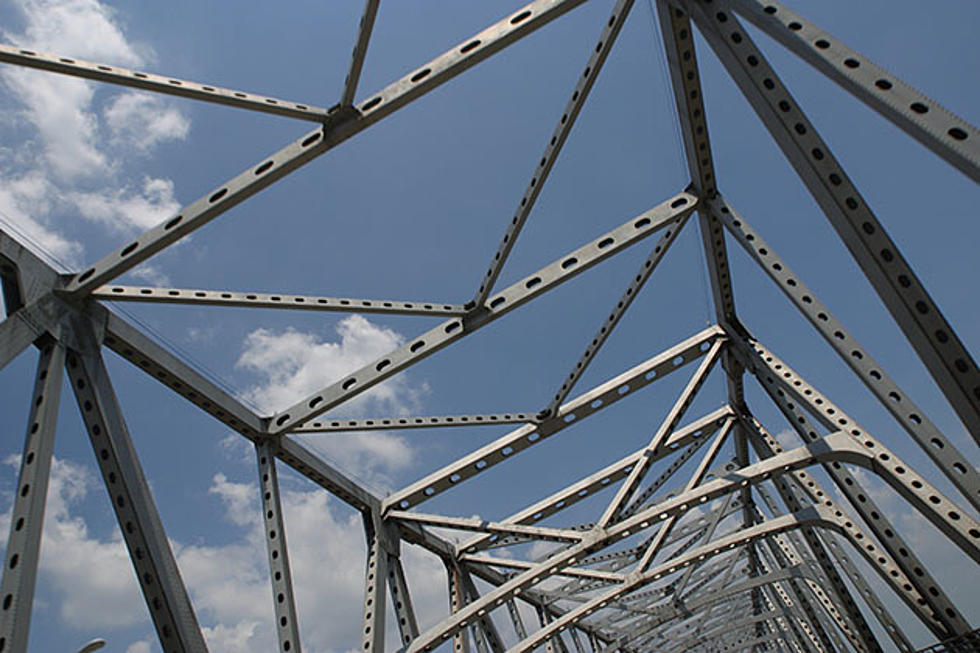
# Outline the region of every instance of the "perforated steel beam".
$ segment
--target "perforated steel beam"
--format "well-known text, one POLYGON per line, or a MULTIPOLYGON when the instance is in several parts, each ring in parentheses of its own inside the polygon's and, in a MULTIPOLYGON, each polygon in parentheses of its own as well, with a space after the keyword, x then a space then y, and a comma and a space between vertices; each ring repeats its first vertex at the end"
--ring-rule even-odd
POLYGON ((361 650, 365 653, 384 653, 386 611, 385 592, 388 574, 388 557, 383 544, 384 532, 371 515, 363 515, 367 543, 367 549, 364 590, 363 612, 361 634, 361 650))
POLYGON ((312 105, 197 82, 140 71, 136 71, 113 65, 91 62, 74 57, 46 53, 0 44, 0 61, 26 67, 133 88, 286 117, 316 122, 325 121, 330 112, 326 109, 312 105))
POLYGON ((47 491, 53 452, 65 357, 65 347, 49 338, 44 338, 39 343, 40 352, 34 388, 32 392, 25 439, 10 517, 10 530, 7 538, 0 597, 0 650, 27 651, 35 584, 36 582, 47 491))
MULTIPOLYGON (((582 652, 577 630, 588 634, 593 650, 660 651, 681 643, 724 650, 785 645, 801 650, 877 650, 878 645, 843 578, 849 578, 901 652, 911 645, 842 549, 846 540, 937 637, 969 631, 969 624, 844 465, 858 465, 880 477, 967 555, 980 564, 980 531, 973 512, 964 511, 749 335, 735 314, 724 227, 755 260, 970 502, 980 509, 980 475, 749 225, 718 195, 692 30, 692 17, 810 190, 963 421, 980 443, 980 372, 878 222, 734 15, 739 13, 973 179, 980 180, 980 134, 966 123, 777 2, 745 0, 663 0, 656 3, 691 184, 688 189, 499 292, 493 287, 625 21, 634 0, 617 0, 598 40, 471 303, 460 304, 115 285, 111 281, 279 179, 585 1, 537 0, 354 105, 379 2, 366 0, 339 105, 329 109, 0 45, 0 62, 319 123, 317 127, 78 274, 64 276, 0 230, 0 268, 7 318, 0 326, 0 368, 32 344, 66 349, 70 377, 163 650, 203 650, 204 643, 101 358, 101 344, 256 444, 280 650, 300 648, 276 478, 276 458, 361 512, 368 541, 361 650, 383 650, 389 589, 403 653, 431 650, 445 642, 487 653, 504 649, 491 614, 507 604, 522 651, 541 645, 557 653, 582 652), (370 388, 657 232, 662 237, 543 411, 441 416, 319 417, 370 388), (107 307, 109 301, 336 311, 448 317, 442 324, 280 413, 263 417, 107 307), (458 518, 416 511, 420 505, 698 359, 698 370, 647 446, 543 498, 515 501, 522 509, 502 519, 458 518), (718 324, 569 401, 567 397, 695 210, 718 324), (302 444, 299 435, 509 423, 519 427, 383 499, 302 444), (446 562, 450 573, 451 615, 420 634, 399 554, 401 541, 420 545, 446 562), (804 446, 786 452, 748 411, 741 384, 747 367, 804 440, 804 446), (682 428, 677 425, 718 359, 727 375, 728 406, 682 428), (617 494, 605 510, 569 525, 566 510, 615 485, 617 494), (821 465, 857 512, 850 518, 805 469, 821 465), (539 613, 541 628, 529 634, 516 611, 517 596, 539 613), (438 537, 432 527, 476 533, 460 543, 438 537), (727 439, 733 442, 732 462, 709 470, 727 439), (535 539, 560 543, 544 555, 527 552, 535 539), (682 483, 674 476, 690 460, 696 470, 682 483), (745 433, 759 446, 759 462, 752 463, 745 433), (698 506, 708 509, 703 518, 680 521, 698 506), (773 486, 786 504, 785 510, 772 499, 773 486), (473 577, 490 584, 481 596, 473 577)), ((51 402, 58 365, 42 355, 21 475, 13 522, 3 580, 0 649, 17 648, 29 629, 24 610, 36 570, 40 515, 54 418, 51 402)))
POLYGON ((388 552, 388 585, 393 607, 397 620, 398 629, 403 645, 406 645, 419 634, 419 629, 407 581, 404 572, 400 557, 388 552))
POLYGON ((460 305, 439 302, 361 299, 278 293, 118 285, 112 284, 95 289, 91 294, 93 298, 119 302, 144 303, 199 306, 216 306, 334 312, 374 314, 395 314, 425 316, 463 316, 467 311, 460 305))
POLYGON ((339 111, 325 118, 323 128, 309 132, 184 208, 177 214, 99 261, 70 280, 65 290, 77 298, 86 296, 99 286, 109 282, 271 184, 433 89, 581 4, 585 0, 536 0, 515 13, 491 26, 390 85, 363 102, 356 112, 339 111))
POLYGON ((710 203, 711 210, 726 226, 731 234, 764 271, 873 394, 974 507, 980 511, 980 474, 957 448, 935 425, 907 393, 902 390, 872 356, 839 321, 829 309, 749 223, 720 196, 710 203))
POLYGON ((603 27, 598 43, 590 53, 589 59, 583 73, 578 79, 572 94, 525 191, 515 215, 508 224, 504 235, 472 301, 468 304, 473 307, 482 307, 487 300, 517 238, 532 209, 539 194, 581 110, 633 4, 633 0, 617 0, 610 17, 603 27))
POLYGON ((709 11, 702 2, 692 0, 684 3, 694 15, 705 37, 825 214, 827 218, 976 442, 980 446, 980 373, 974 360, 917 277, 897 246, 864 200, 828 147, 734 15, 723 11, 709 11))
POLYGON ((278 477, 273 446, 267 441, 255 444, 263 515, 264 533, 269 563, 277 635, 280 652, 295 651, 299 653, 301 646, 285 530, 285 526, 280 497, 278 477))
POLYGON ((273 416, 270 428, 274 434, 289 431, 354 397, 409 366, 435 353, 516 309, 526 303, 656 232, 677 230, 696 206, 697 198, 687 192, 678 194, 587 244, 565 255, 493 296, 480 312, 465 319, 450 319, 384 356, 273 416))
POLYGON ((348 73, 345 79, 344 86, 340 101, 340 106, 349 106, 353 105, 356 92, 362 69, 366 56, 369 42, 379 5, 379 0, 365 0, 364 9, 359 23, 357 36, 348 73))
POLYGON ((722 0, 728 5, 763 31, 870 107, 975 181, 980 182, 980 131, 975 127, 831 35, 781 3, 773 0, 722 0))
POLYGON ((540 424, 523 427, 470 454, 392 495, 385 500, 384 509, 413 507, 461 482, 501 462, 509 456, 559 432, 568 425, 611 405, 626 396, 703 355, 702 347, 711 343, 720 336, 720 329, 711 327, 563 405, 558 415, 540 424))
POLYGON ((68 351, 67 370, 107 490, 151 618, 162 646, 168 651, 198 653, 207 650, 201 632, 156 508, 97 346, 97 340, 89 325, 79 324, 76 335, 93 347, 84 352, 68 351))

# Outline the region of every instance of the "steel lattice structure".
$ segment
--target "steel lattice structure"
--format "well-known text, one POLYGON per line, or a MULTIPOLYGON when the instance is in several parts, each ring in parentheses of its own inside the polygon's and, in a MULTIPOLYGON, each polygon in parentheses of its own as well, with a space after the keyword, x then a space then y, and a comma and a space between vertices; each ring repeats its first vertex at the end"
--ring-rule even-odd
POLYGON ((980 131, 784 6, 768 0, 660 0, 658 12, 691 181, 681 192, 504 289, 495 282, 634 2, 618 0, 604 25, 536 170, 473 298, 463 304, 433 304, 198 289, 167 289, 114 285, 113 280, 266 187, 577 6, 585 0, 536 0, 360 102, 353 102, 379 3, 367 0, 342 98, 330 109, 1 45, 0 61, 11 64, 312 122, 314 129, 200 198, 164 222, 74 275, 61 275, 8 234, 0 232, 0 267, 8 317, 0 326, 0 367, 33 343, 40 352, 2 582, 0 650, 26 650, 59 395, 66 369, 163 650, 204 651, 206 646, 101 356, 106 347, 255 444, 280 649, 301 650, 277 479, 277 460, 362 512, 368 545, 361 650, 384 649, 387 593, 397 614, 398 649, 414 653, 451 645, 454 650, 513 650, 704 650, 881 651, 869 621, 876 619, 900 652, 913 647, 851 560, 860 555, 939 641, 966 635, 973 629, 846 465, 860 467, 890 486, 972 560, 980 563, 980 474, 717 190, 691 29, 698 28, 792 165, 973 438, 980 444, 980 370, 831 152, 742 25, 747 20, 975 181, 980 181, 980 131), (657 244, 556 393, 537 413, 333 420, 325 415, 366 390, 631 246, 655 235, 657 244), (354 373, 274 415, 258 415, 105 305, 106 300, 187 304, 444 316, 444 322, 354 373), (690 368, 694 373, 651 439, 631 454, 497 522, 425 513, 424 503, 668 376, 690 368), (749 332, 736 316, 726 249, 732 242, 742 246, 961 494, 948 498, 749 332), (698 221, 717 323, 576 397, 572 389, 682 229, 698 221), (293 439, 289 434, 488 424, 514 423, 513 431, 385 498, 379 497, 293 439), (400 557, 401 543, 424 547, 446 563, 450 603, 443 621, 420 633, 400 557), (800 435, 800 446, 787 451, 755 416, 742 395, 745 375, 759 384, 800 435), (687 411, 713 367, 727 375, 727 396, 719 409, 686 421, 687 411), (604 489, 605 508, 590 524, 546 526, 546 519, 604 489), (500 552, 539 540, 557 545, 537 559, 500 552), (819 466, 851 505, 845 508, 807 470, 819 466), (470 533, 459 543, 437 536, 432 527, 470 533), (536 609, 539 623, 527 624, 517 603, 536 609), (698 464, 690 476, 676 479, 674 473, 692 458, 698 464), (734 515, 740 526, 722 533, 718 526, 734 515), (725 446, 736 452, 732 461, 718 457, 725 446), (698 505, 704 515, 683 520, 698 505))

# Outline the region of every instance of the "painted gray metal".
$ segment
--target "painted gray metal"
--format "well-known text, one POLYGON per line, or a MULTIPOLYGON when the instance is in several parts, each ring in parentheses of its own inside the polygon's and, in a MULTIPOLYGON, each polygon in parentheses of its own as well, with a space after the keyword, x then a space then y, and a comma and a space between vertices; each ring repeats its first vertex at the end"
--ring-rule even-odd
POLYGON ((700 650, 881 650, 866 621, 873 614, 902 653, 912 651, 907 638, 845 552, 845 541, 939 640, 972 632, 961 612, 846 467, 858 465, 887 484, 966 555, 980 565, 980 523, 928 481, 753 337, 736 316, 726 231, 770 277, 974 509, 980 509, 980 474, 718 191, 692 29, 699 29, 780 146, 975 440, 980 443, 980 376, 973 359, 735 15, 744 17, 972 179, 980 181, 980 131, 785 7, 763 0, 658 0, 656 5, 690 181, 687 189, 500 291, 494 286, 631 10, 633 0, 619 0, 598 28, 599 37, 472 300, 465 304, 345 298, 298 294, 118 285, 113 280, 310 161, 584 2, 580 0, 535 0, 376 93, 354 102, 380 2, 366 0, 343 90, 332 109, 0 45, 0 62, 317 123, 315 128, 84 270, 62 274, 0 229, 0 274, 7 317, 0 325, 0 368, 34 344, 41 350, 0 595, 0 650, 25 651, 63 361, 67 371, 163 650, 204 651, 205 644, 100 355, 104 346, 255 444, 280 651, 301 649, 276 474, 277 459, 362 513, 367 541, 361 651, 384 651, 389 591, 401 652, 429 651, 449 641, 457 652, 497 653, 506 647, 493 617, 510 620, 518 643, 510 650, 584 651, 583 634, 593 651, 700 650), (339 419, 324 413, 656 233, 661 237, 567 375, 552 380, 557 390, 542 408, 525 412, 339 419), (113 302, 438 316, 449 319, 398 349, 275 415, 260 415, 112 310, 113 302), (648 445, 543 497, 522 497, 517 512, 497 520, 419 512, 419 505, 493 468, 697 360, 698 367, 648 445), (569 394, 696 211, 716 324, 570 400, 569 394), (519 427, 386 497, 375 496, 349 473, 320 458, 291 435, 457 427, 513 423, 519 427), (402 543, 424 547, 447 565, 450 601, 447 616, 421 633, 400 553, 402 543), (801 437, 802 446, 786 451, 747 407, 742 384, 748 370, 801 437), (681 427, 681 421, 717 366, 726 379, 727 404, 681 427), (593 521, 568 524, 565 510, 614 488, 593 521), (855 511, 848 515, 806 469, 820 465, 855 511), (520 618, 518 600, 540 615, 536 630, 520 618), (533 558, 520 547, 548 541, 555 547, 533 558), (434 534, 432 527, 473 535, 455 542, 434 534))
MULTIPOLYGON (((197 653, 207 650, 192 606, 165 533, 102 359, 97 349, 85 352, 69 351, 67 358, 67 371, 80 410, 114 511, 163 650, 197 653)), ((88 328, 87 341, 96 342, 90 326, 83 324, 79 328, 88 328)))
POLYGON ((54 440, 65 358, 65 347, 49 338, 42 338, 37 345, 40 351, 35 383, 31 398, 27 429, 10 518, 10 530, 7 540, 0 595, 0 650, 26 650, 27 646, 43 526, 47 490, 54 445, 54 440))
POLYGON ((832 153, 735 16, 722 11, 711 14, 698 2, 688 2, 706 39, 785 154, 868 279, 976 442, 980 442, 980 369, 915 274, 897 246, 869 207, 832 153))
POLYGON ((301 651, 298 620, 293 590, 292 575, 290 569, 286 539, 284 518, 281 505, 278 476, 273 447, 267 440, 255 445, 263 519, 264 531, 270 571, 270 578, 280 652, 301 651))
POLYGON ((108 301, 239 307, 253 307, 331 312, 350 312, 384 314, 459 316, 465 315, 466 311, 461 305, 429 302, 342 298, 282 293, 248 292, 220 290, 164 288, 113 284, 96 289, 91 296, 108 301))

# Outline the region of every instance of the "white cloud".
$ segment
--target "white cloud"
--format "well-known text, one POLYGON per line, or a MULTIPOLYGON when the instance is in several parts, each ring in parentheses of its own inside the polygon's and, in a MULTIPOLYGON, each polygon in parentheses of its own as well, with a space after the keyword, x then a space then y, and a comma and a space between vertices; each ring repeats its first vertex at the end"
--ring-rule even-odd
MULTIPOLYGON (((231 653, 276 649, 273 606, 257 485, 253 483, 236 483, 219 473, 212 478, 209 494, 220 500, 220 517, 238 532, 225 544, 171 542, 209 649, 231 653)), ((85 497, 98 485, 90 468, 55 458, 52 470, 40 573, 41 587, 55 595, 57 613, 63 622, 74 629, 99 629, 107 640, 119 639, 116 629, 149 624, 147 613, 118 530, 108 538, 94 536, 80 512, 85 497)), ((313 651, 347 650, 358 647, 363 593, 365 544, 360 514, 345 508, 321 489, 285 489, 282 498, 304 650, 313 651)), ((423 628, 435 623, 445 615, 446 598, 444 569, 434 556, 405 545, 401 553, 416 609, 423 628)), ((158 649, 152 638, 131 642, 126 653, 143 653, 158 649)), ((0 533, 8 533, 10 509, 0 517, 0 533)), ((14 470, 19 462, 13 456, 6 461, 14 470)), ((388 633, 390 642, 398 641, 394 630, 388 633)))
MULTIPOLYGON (((58 617, 73 628, 113 628, 131 625, 146 619, 142 601, 120 533, 117 529, 106 539, 91 534, 86 521, 77 515, 76 509, 95 484, 93 475, 87 467, 55 459, 52 464, 42 542, 41 575, 58 599, 58 617)), ((0 524, 0 531, 6 536, 10 521, 9 507, 0 524)), ((5 462, 15 469, 19 466, 19 457, 10 457, 5 462)))
POLYGON ((146 263, 133 269, 129 274, 132 277, 154 287, 166 287, 172 285, 170 278, 158 265, 146 263))
POLYGON ((53 229, 49 219, 56 192, 49 180, 40 171, 35 170, 24 173, 0 178, 3 182, 0 186, 0 217, 29 242, 35 245, 38 251, 49 253, 60 266, 76 267, 80 265, 82 250, 81 245, 66 238, 53 229))
MULTIPOLYGON (((316 334, 305 333, 291 329, 278 333, 265 329, 257 329, 246 337, 245 349, 238 361, 237 367, 255 372, 263 377, 262 382, 246 391, 247 397, 267 412, 284 408, 367 364, 404 343, 404 337, 390 328, 379 327, 360 315, 352 315, 340 321, 336 328, 339 342, 322 341, 316 334)), ((408 387, 403 376, 398 376, 360 395, 347 406, 350 411, 359 412, 368 409, 403 414, 417 403, 417 399, 408 387)))
MULTIPOLYGON (((171 179, 141 177, 129 160, 164 142, 187 137, 191 122, 167 100, 151 95, 117 89, 75 78, 6 65, 0 72, 0 81, 14 104, 4 124, 21 143, 20 147, 0 152, 0 211, 38 246, 74 269, 80 266, 82 246, 65 233, 70 222, 80 217, 100 224, 112 231, 143 231, 172 216, 179 208, 171 179), (103 97, 107 100, 101 116, 97 106, 103 97)), ((2 31, 4 40, 28 48, 126 66, 146 66, 152 51, 127 39, 112 9, 96 0, 15 0, 14 6, 24 20, 23 32, 2 31)))
POLYGON ((66 198, 75 205, 83 217, 103 224, 112 230, 121 231, 128 231, 135 227, 141 231, 151 228, 177 212, 181 206, 174 196, 174 182, 168 179, 144 177, 140 188, 134 189, 127 187, 102 189, 98 191, 76 191, 67 193, 66 198))
POLYGON ((49 74, 23 69, 4 69, 2 76, 5 85, 25 107, 23 115, 38 130, 43 150, 41 161, 57 180, 67 181, 91 178, 109 173, 109 164, 106 154, 97 147, 97 118, 90 110, 94 94, 94 85, 81 80, 66 78, 56 78, 49 74))
POLYGON ((788 451, 802 446, 802 441, 796 431, 789 429, 781 429, 775 434, 775 438, 784 449, 788 451))
POLYGON ((152 649, 152 644, 151 640, 140 640, 129 645, 126 649, 126 653, 150 653, 152 649))
MULTIPOLYGON (((259 328, 248 335, 237 366, 258 375, 261 381, 245 390, 244 398, 268 413, 282 409, 328 385, 401 345, 405 339, 393 330, 376 325, 358 314, 342 319, 335 328, 339 341, 324 341, 318 335, 290 329, 280 332, 259 328)), ((413 451, 402 437, 380 431, 330 436, 307 436, 301 440, 322 455, 349 470, 354 469, 369 482, 386 483, 385 471, 404 469, 413 461, 413 451)), ((344 415, 362 415, 370 412, 380 415, 403 415, 417 409, 421 396, 428 392, 425 385, 413 386, 402 373, 358 396, 341 409, 344 415)))
POLYGON ((169 141, 186 139, 190 129, 190 120, 176 109, 170 106, 159 96, 135 92, 126 92, 115 97, 104 110, 103 115, 113 137, 118 143, 132 146, 142 151, 148 151, 157 145, 169 141))
POLYGON ((111 8, 96 0, 14 0, 15 4, 25 18, 26 26, 24 34, 17 35, 6 32, 5 37, 19 44, 25 44, 43 50, 52 50, 67 54, 125 66, 136 66, 145 64, 148 53, 130 43, 123 33, 111 8))
MULTIPOLYGON (((24 117, 36 127, 44 144, 44 156, 52 171, 62 180, 104 174, 109 168, 108 156, 98 148, 98 118, 91 109, 95 86, 82 80, 15 67, 6 67, 2 73, 5 84, 25 106, 24 117)), ((26 22, 23 34, 4 32, 5 39, 21 46, 84 58, 130 66, 140 66, 146 61, 127 40, 114 20, 111 9, 96 0, 19 0, 14 3, 26 22)))

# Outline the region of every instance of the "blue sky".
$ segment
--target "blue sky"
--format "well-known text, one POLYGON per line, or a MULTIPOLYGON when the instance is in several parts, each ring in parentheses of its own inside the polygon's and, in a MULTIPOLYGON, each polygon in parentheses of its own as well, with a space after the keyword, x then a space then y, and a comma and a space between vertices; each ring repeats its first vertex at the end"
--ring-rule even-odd
MULTIPOLYGON (((125 283, 460 303, 470 300, 598 35, 610 2, 590 2, 367 130, 131 272, 125 283)), ((0 212, 4 226, 73 271, 97 259, 309 129, 291 120, 6 67, 0 69, 0 212)), ((14 0, 0 7, 3 42, 326 106, 339 98, 361 10, 361 2, 258 4, 176 2, 126 6, 95 0, 14 0)), ((274 637, 252 457, 247 443, 108 352, 107 363, 212 651, 266 650, 274 637)), ((503 287, 682 190, 688 182, 658 30, 647 1, 636 4, 497 284, 503 287)), ((971 351, 980 351, 980 310, 975 297, 978 186, 774 43, 750 29, 971 351)), ((790 167, 702 40, 698 50, 719 188, 976 465, 979 453, 790 167)), ((365 416, 535 411, 545 405, 653 245, 642 243, 391 380, 335 414, 365 416)), ((280 409, 436 324, 435 319, 131 304, 116 307, 263 412, 280 409)), ((32 636, 32 651, 69 650, 96 636, 108 638, 110 651, 158 650, 72 399, 64 393, 32 636)), ((973 82, 980 58, 973 32, 980 13, 975 3, 836 3, 792 7, 973 124, 980 122, 980 91, 973 82)), ((687 379, 674 377, 433 501, 425 510, 499 518, 645 444, 687 379)), ((338 500, 284 470, 287 522, 305 647, 312 652, 356 647, 364 553, 359 517, 338 500)), ((927 477, 938 478, 930 463, 731 239, 729 243, 739 316, 754 333, 927 477)), ((572 394, 598 384, 704 327, 712 316, 696 227, 691 221, 572 394)), ((360 85, 362 99, 515 9, 522 3, 382 3, 360 85)), ((316 437, 308 442, 380 494, 399 488, 510 430, 504 426, 316 437)), ((883 487, 868 479, 894 519, 974 625, 980 620, 977 568, 883 487)), ((4 464, 0 482, 7 518, 36 356, 27 351, 0 373, 4 464)), ((409 578, 423 623, 435 623, 445 606, 444 578, 438 561, 409 549, 409 578)), ((717 370, 689 414, 693 418, 723 402, 723 384, 717 370)), ((786 428, 750 381, 749 403, 775 433, 786 428)), ((926 631, 911 622, 907 631, 917 645, 930 643, 926 631)), ((891 600, 896 618, 909 623, 912 614, 891 600)))

